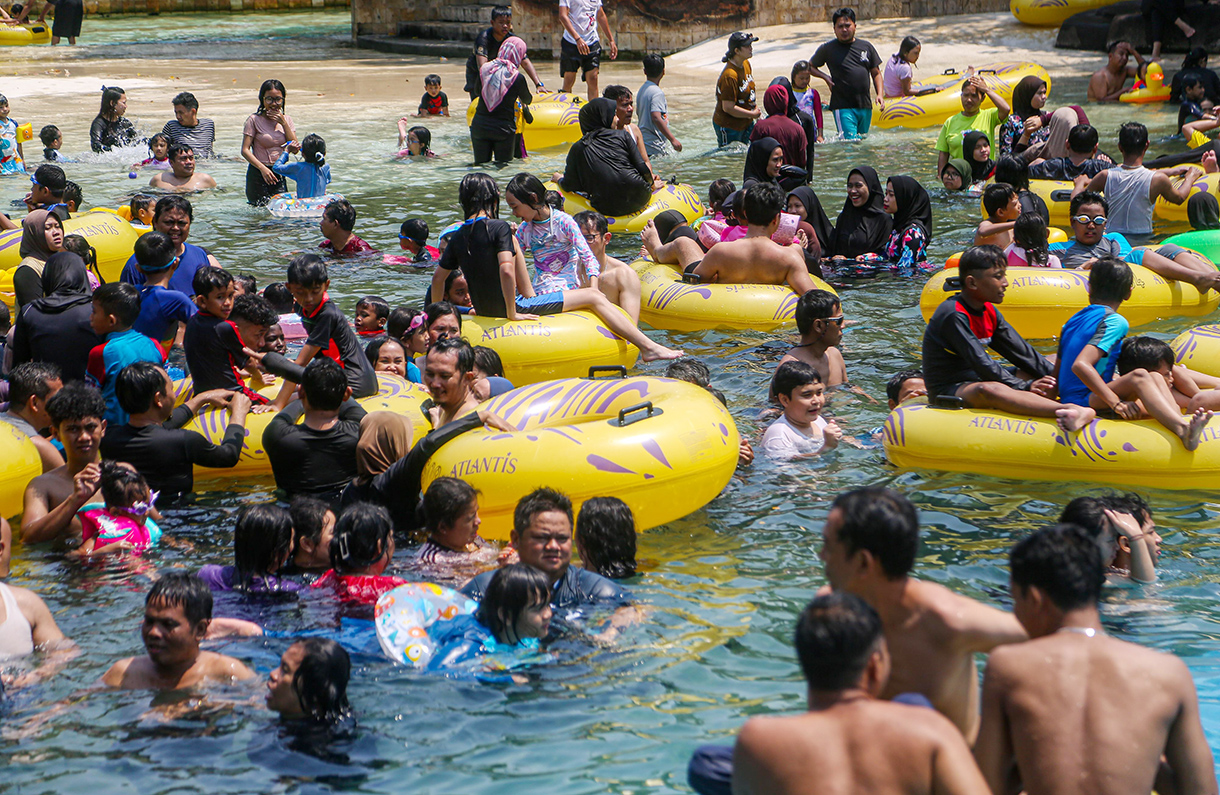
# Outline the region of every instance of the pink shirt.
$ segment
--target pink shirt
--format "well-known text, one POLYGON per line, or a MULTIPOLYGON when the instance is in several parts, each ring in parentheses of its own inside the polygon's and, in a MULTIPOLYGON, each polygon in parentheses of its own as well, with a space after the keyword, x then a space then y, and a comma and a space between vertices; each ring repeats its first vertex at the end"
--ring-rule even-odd
MULTIPOLYGON (((246 121, 243 131, 244 135, 253 136, 252 150, 256 159, 269 166, 276 162, 283 151, 285 145, 288 141, 284 126, 279 123, 272 124, 266 117, 258 114, 252 114, 246 121)), ((290 125, 292 121, 290 116, 285 116, 290 125)))

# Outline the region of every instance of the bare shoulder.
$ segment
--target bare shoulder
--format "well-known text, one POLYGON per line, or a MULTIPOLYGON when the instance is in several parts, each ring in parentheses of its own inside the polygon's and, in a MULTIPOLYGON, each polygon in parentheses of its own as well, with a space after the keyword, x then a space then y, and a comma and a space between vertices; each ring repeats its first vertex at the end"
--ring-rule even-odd
POLYGON ((48 609, 43 599, 34 592, 26 588, 13 585, 8 586, 15 599, 18 606, 22 612, 28 619, 31 613, 41 613, 47 611, 48 609))
POLYGON ((242 662, 234 658, 212 652, 200 652, 200 665, 204 678, 221 681, 242 680, 253 678, 255 674, 242 662))
POLYGON ((129 671, 132 667, 137 658, 133 657, 129 657, 120 660, 114 663, 108 671, 102 676, 101 683, 109 687, 134 687, 126 682, 129 671))

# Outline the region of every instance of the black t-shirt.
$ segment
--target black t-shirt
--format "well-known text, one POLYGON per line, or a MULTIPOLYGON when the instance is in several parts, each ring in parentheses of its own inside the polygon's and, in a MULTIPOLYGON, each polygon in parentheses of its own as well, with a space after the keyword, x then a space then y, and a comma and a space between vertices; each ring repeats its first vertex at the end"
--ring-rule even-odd
POLYGON ((327 296, 312 316, 306 316, 299 306, 296 307, 302 318, 302 323, 307 333, 306 344, 320 348, 321 354, 337 362, 343 366, 353 397, 368 397, 376 394, 378 390, 376 376, 353 329, 349 325, 343 312, 327 296))
MULTIPOLYGON (((551 606, 560 609, 574 608, 587 605, 605 604, 619 606, 631 603, 631 594, 612 581, 595 573, 574 565, 570 565, 562 578, 552 586, 551 606)), ((461 588, 461 593, 475 600, 481 600, 496 570, 494 569, 478 575, 461 588)))
POLYGON ((246 365, 247 358, 243 351, 243 343, 234 323, 203 312, 198 312, 188 321, 183 338, 187 365, 193 380, 196 393, 217 389, 238 390, 245 386, 238 371, 246 365))
POLYGON ((32 361, 53 363, 60 367, 64 383, 75 380, 85 380, 87 364, 91 350, 105 340, 93 331, 90 321, 92 303, 76 304, 57 314, 40 311, 36 302, 25 306, 18 315, 13 332, 13 366, 32 361))
POLYGON ((489 60, 495 59, 504 40, 496 40, 491 27, 477 34, 474 45, 473 51, 466 64, 466 83, 463 89, 471 94, 472 99, 479 95, 481 84, 477 57, 481 56, 489 60))
POLYGON ((438 268, 449 271, 461 269, 466 278, 473 307, 479 316, 495 318, 508 317, 500 281, 499 252, 513 252, 512 229, 504 220, 480 218, 466 223, 454 233, 442 255, 438 268))
POLYGON ((870 88, 872 79, 870 70, 880 67, 882 62, 872 43, 856 38, 849 44, 843 44, 836 38, 821 45, 811 58, 810 63, 815 69, 829 64, 829 72, 834 82, 829 108, 833 110, 850 108, 865 109, 871 108, 870 88))
POLYGON ((418 109, 421 112, 426 112, 432 115, 440 115, 443 109, 447 108, 449 104, 446 94, 442 91, 434 97, 427 93, 422 96, 418 109))
POLYGON ((1061 180, 1072 180, 1083 174, 1091 177, 1114 166, 1111 162, 1095 158, 1085 160, 1078 167, 1067 157, 1047 159, 1029 167, 1029 178, 1034 179, 1061 180))
POLYGON ((178 406, 164 425, 151 425, 138 428, 128 424, 108 427, 100 446, 102 458, 130 463, 148 481, 150 488, 171 498, 193 490, 193 465, 228 469, 235 466, 239 460, 246 434, 244 427, 229 423, 219 446, 197 432, 181 429, 195 416, 186 406, 178 406))
POLYGON ((356 476, 356 449, 359 439, 360 421, 368 412, 353 400, 346 401, 340 409, 338 423, 323 432, 298 423, 305 412, 300 400, 292 403, 272 419, 263 433, 262 440, 278 487, 290 496, 305 494, 336 503, 340 492, 356 476))

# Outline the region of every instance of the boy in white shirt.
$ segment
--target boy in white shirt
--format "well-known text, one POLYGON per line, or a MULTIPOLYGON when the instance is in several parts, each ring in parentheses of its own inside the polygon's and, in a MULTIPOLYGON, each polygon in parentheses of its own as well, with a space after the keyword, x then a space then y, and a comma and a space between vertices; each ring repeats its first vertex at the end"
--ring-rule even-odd
POLYGON ((816 455, 835 448, 843 435, 837 424, 822 417, 821 412, 825 404, 825 388, 817 371, 805 362, 791 360, 780 365, 773 379, 773 388, 785 413, 765 431, 762 443, 763 452, 771 457, 789 459, 816 455))
POLYGON ((578 68, 587 86, 587 94, 590 101, 599 97, 598 82, 601 48, 598 32, 598 27, 607 35, 610 60, 616 60, 618 48, 601 0, 559 0, 559 19, 564 30, 561 42, 560 69, 563 76, 563 92, 570 92, 573 86, 578 68))

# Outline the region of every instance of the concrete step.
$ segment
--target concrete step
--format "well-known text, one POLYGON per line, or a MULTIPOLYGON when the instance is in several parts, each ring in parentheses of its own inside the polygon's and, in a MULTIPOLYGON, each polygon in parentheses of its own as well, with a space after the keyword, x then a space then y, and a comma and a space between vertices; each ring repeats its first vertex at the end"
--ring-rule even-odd
POLYGON ((438 21, 412 21, 400 23, 398 33, 400 37, 439 41, 463 41, 468 42, 466 46, 467 52, 471 50, 475 39, 480 32, 486 28, 486 24, 438 21))
POLYGON ((452 5, 442 5, 437 11, 437 21, 469 23, 477 23, 485 28, 490 25, 491 11, 495 4, 456 4, 452 5))
MULTIPOLYGON (((430 57, 441 57, 453 59, 464 59, 469 56, 472 50, 471 42, 464 40, 433 40, 381 35, 361 35, 356 38, 356 46, 383 52, 405 55, 414 55, 430 57)), ((450 94, 454 93, 451 89, 450 94)))

